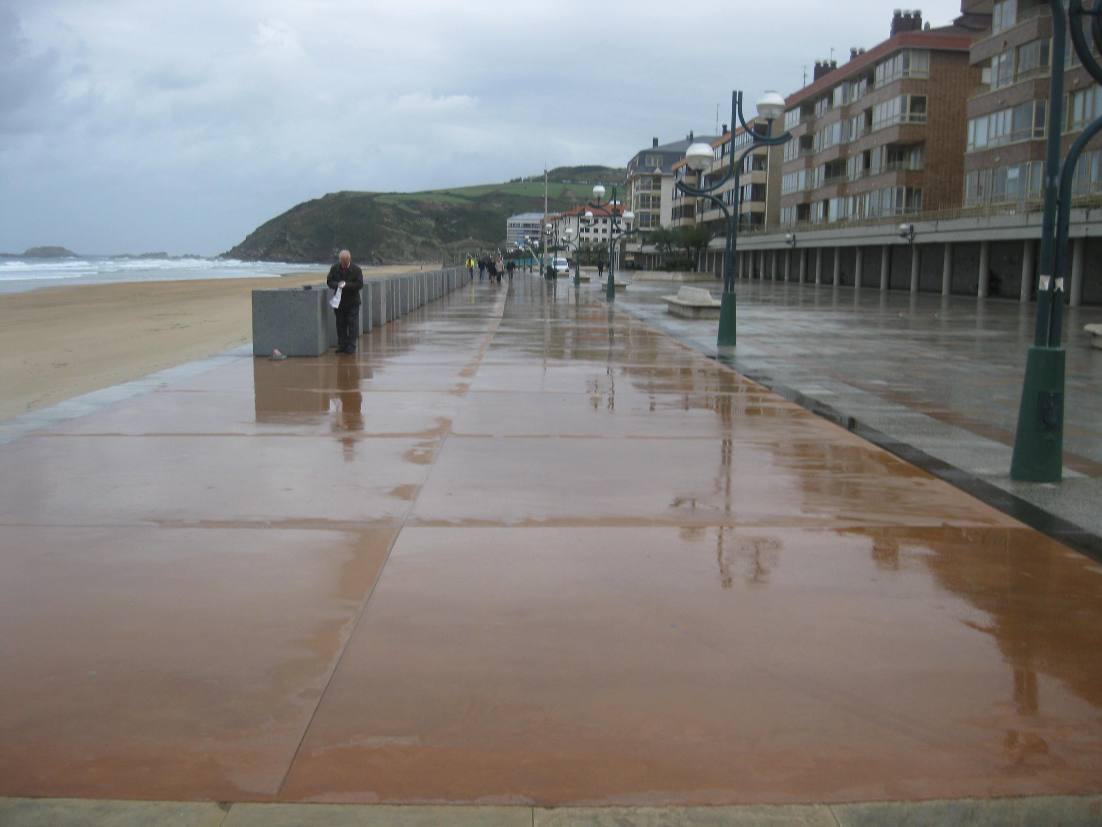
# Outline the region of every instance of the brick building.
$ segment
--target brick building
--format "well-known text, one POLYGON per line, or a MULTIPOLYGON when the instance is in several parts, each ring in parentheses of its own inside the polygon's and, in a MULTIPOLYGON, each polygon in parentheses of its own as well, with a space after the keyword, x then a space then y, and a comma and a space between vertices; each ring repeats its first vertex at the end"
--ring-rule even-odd
MULTIPOLYGON (((991 26, 971 45, 970 63, 982 71, 982 83, 967 102, 967 119, 964 206, 1012 205, 1041 200, 1050 96, 1052 21, 1048 3, 1035 0, 963 0, 962 9, 967 12, 991 14, 991 26)), ((1064 70, 1065 94, 1062 143, 1064 154, 1085 126, 1102 114, 1102 90, 1081 65, 1069 41, 1064 70)), ((1102 193, 1102 138, 1095 138, 1079 162, 1074 190, 1077 197, 1102 193)))
POLYGON ((969 62, 969 49, 981 22, 967 14, 950 25, 933 29, 923 26, 921 12, 895 12, 892 18, 890 38, 867 51, 854 49, 847 64, 817 63, 812 84, 788 97, 784 127, 794 134, 784 153, 780 219, 782 225, 819 224, 893 216, 960 207, 963 182, 964 123, 967 94, 980 85, 981 70, 969 62))

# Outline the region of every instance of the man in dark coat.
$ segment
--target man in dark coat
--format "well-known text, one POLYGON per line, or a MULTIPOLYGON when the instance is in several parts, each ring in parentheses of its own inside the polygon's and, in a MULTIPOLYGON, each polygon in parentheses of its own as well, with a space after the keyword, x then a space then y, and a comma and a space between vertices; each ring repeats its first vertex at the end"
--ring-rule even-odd
POLYGON ((327 285, 334 290, 340 288, 342 293, 339 306, 335 308, 336 327, 338 342, 338 353, 355 353, 359 332, 358 325, 361 300, 361 292, 364 282, 361 267, 351 263, 351 256, 349 250, 342 250, 339 255, 339 261, 331 267, 327 279, 327 285))

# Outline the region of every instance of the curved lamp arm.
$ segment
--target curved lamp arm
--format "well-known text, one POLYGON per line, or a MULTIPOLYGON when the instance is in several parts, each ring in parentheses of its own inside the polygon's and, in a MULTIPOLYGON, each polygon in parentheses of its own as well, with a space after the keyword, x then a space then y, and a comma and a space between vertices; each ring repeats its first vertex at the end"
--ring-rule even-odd
POLYGON ((1083 16, 1088 15, 1092 17, 1092 39, 1102 52, 1102 8, 1097 6, 1089 11, 1084 9, 1082 0, 1070 0, 1069 15, 1070 33, 1074 48, 1082 63, 1097 83, 1102 84, 1102 67, 1092 52, 1088 43, 1081 20, 1083 16))

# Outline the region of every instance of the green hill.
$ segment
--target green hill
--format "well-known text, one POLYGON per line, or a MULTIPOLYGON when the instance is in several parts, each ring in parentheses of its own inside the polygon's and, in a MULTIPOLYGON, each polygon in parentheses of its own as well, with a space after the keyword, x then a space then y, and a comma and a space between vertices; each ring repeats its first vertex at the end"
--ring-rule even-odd
MULTIPOLYGON (((410 193, 337 192, 298 205, 258 227, 244 241, 222 255, 229 258, 298 262, 323 262, 331 260, 339 249, 346 246, 360 263, 381 264, 437 259, 446 253, 456 254, 498 247, 503 243, 507 218, 515 213, 543 211, 544 185, 542 176, 503 183, 410 193)), ((623 186, 625 170, 592 166, 560 168, 549 172, 548 207, 551 212, 563 210, 589 199, 593 183, 623 186)))

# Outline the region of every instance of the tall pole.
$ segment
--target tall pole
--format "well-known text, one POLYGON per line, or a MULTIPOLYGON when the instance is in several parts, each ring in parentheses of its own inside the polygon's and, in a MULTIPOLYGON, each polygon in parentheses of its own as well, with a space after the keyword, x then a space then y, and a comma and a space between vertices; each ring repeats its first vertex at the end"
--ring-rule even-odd
MULTIPOLYGON (((792 138, 788 131, 773 138, 772 133, 773 118, 767 116, 765 134, 751 128, 744 118, 742 93, 735 90, 732 94, 732 113, 729 157, 727 171, 721 180, 712 182, 706 186, 700 180, 697 187, 690 187, 682 181, 677 181, 677 188, 682 192, 698 198, 707 198, 720 205, 726 218, 727 235, 725 245, 723 289, 717 343, 718 348, 727 348, 736 346, 736 322, 735 263, 737 248, 738 223, 741 210, 740 180, 742 163, 751 152, 761 147, 780 146, 792 138), (721 200, 711 195, 728 181, 733 181, 732 209, 728 210, 721 200), (750 143, 742 153, 735 153, 735 140, 738 123, 742 126, 743 131, 750 136, 750 143)), ((702 167, 697 170, 702 180, 706 168, 702 167)))
POLYGON ((1063 415, 1065 379, 1065 352, 1061 346, 1058 314, 1064 299, 1064 273, 1058 270, 1059 260, 1056 235, 1058 212, 1071 206, 1060 202, 1061 152, 1064 100, 1064 80, 1067 24, 1062 0, 1049 0, 1052 23, 1051 68, 1048 129, 1044 178, 1045 191, 1034 345, 1028 351, 1010 474, 1013 480, 1057 483, 1062 477, 1063 415))
POLYGON ((612 189, 612 197, 609 203, 609 231, 608 260, 609 274, 606 292, 606 299, 611 302, 615 300, 614 266, 613 257, 613 240, 616 234, 617 223, 614 208, 616 202, 617 190, 615 186, 612 189))

